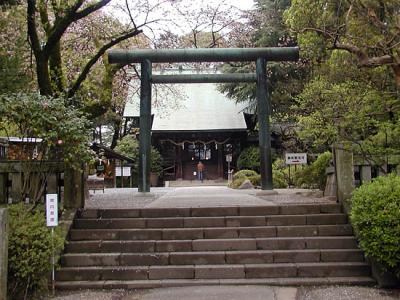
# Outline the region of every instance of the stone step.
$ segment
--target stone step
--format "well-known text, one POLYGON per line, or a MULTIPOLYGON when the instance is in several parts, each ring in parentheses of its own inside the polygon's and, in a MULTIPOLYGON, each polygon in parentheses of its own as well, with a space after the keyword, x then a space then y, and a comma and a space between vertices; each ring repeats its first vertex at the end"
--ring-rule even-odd
POLYGON ((105 253, 156 252, 177 252, 200 251, 219 251, 242 250, 279 250, 302 249, 358 249, 356 239, 352 236, 336 236, 334 237, 293 237, 237 239, 233 238, 229 239, 214 239, 192 240, 144 240, 134 241, 130 240, 106 241, 99 240, 85 241, 70 241, 66 246, 66 253, 105 253))
POLYGON ((126 229, 163 228, 190 228, 213 227, 240 227, 263 226, 277 226, 300 225, 324 225, 347 224, 347 215, 339 213, 327 213, 325 214, 286 215, 258 216, 230 216, 226 217, 222 216, 216 217, 179 217, 157 218, 109 218, 87 219, 76 219, 74 222, 74 228, 81 229, 126 229))
POLYGON ((78 212, 78 218, 94 219, 103 218, 107 219, 112 218, 149 218, 172 217, 204 217, 227 216, 254 216, 265 215, 296 215, 328 213, 341 213, 342 211, 341 205, 336 203, 326 203, 322 204, 280 205, 258 206, 249 206, 217 207, 204 207, 182 208, 151 208, 129 209, 84 209, 78 212))
POLYGON ((296 237, 319 236, 334 236, 353 235, 352 226, 348 224, 342 224, 340 225, 303 225, 281 226, 234 227, 186 228, 150 229, 74 229, 70 230, 70 240, 74 241, 85 240, 171 240, 193 239, 232 238, 246 238, 269 237, 296 237))
POLYGON ((367 263, 361 262, 335 262, 323 263, 319 262, 317 263, 284 263, 262 264, 236 264, 214 265, 171 265, 161 266, 157 265, 151 266, 119 266, 115 267, 111 266, 93 267, 64 267, 57 271, 56 276, 57 281, 84 281, 91 280, 95 281, 104 280, 150 280, 173 279, 232 279, 275 278, 312 277, 331 277, 370 276, 370 267, 367 263))
POLYGON ((351 277, 323 277, 302 278, 298 277, 288 278, 274 278, 252 279, 187 279, 141 280, 122 280, 78 281, 56 281, 56 290, 75 290, 98 289, 143 289, 169 287, 199 286, 212 285, 261 285, 284 286, 313 286, 336 285, 372 286, 377 283, 371 277, 363 276, 353 276, 351 277))
POLYGON ((334 249, 328 250, 308 249, 306 250, 272 250, 238 251, 212 251, 186 252, 130 253, 97 253, 75 254, 62 254, 61 261, 62 266, 67 267, 100 266, 129 266, 152 265, 196 265, 219 264, 254 264, 277 263, 281 263, 320 262, 361 262, 365 260, 362 251, 357 249, 334 249))

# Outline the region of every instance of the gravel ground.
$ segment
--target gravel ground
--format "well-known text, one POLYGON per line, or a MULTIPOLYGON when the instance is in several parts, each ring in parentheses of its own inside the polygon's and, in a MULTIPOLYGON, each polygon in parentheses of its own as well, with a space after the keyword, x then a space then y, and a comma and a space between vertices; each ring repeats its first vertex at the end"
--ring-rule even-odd
POLYGON ((334 200, 322 196, 322 192, 303 189, 277 189, 278 195, 258 196, 257 194, 260 190, 255 189, 249 190, 236 190, 225 187, 207 186, 202 187, 186 187, 152 188, 150 193, 143 194, 138 192, 137 188, 106 189, 104 193, 98 191, 94 194, 91 190, 90 197, 85 204, 85 208, 132 208, 155 207, 183 207, 216 206, 264 205, 293 204, 322 203, 334 203, 334 200))
POLYGON ((300 288, 298 292, 298 300, 332 300, 330 299, 339 300, 391 300, 400 299, 400 289, 394 290, 372 288, 372 287, 333 286, 334 287, 320 287, 300 288))
POLYGON ((74 291, 57 293, 57 297, 49 297, 44 300, 173 300, 177 299, 188 300, 243 300, 241 299, 262 300, 393 300, 400 299, 400 289, 395 290, 379 289, 371 287, 345 286, 307 287, 294 288, 259 286, 200 286, 196 287, 170 288, 134 291, 136 290, 125 291, 123 290, 99 291, 74 291))
POLYGON ((151 193, 139 193, 137 188, 119 188, 117 189, 105 189, 105 192, 97 191, 96 193, 90 192, 90 198, 86 200, 85 204, 85 208, 141 208, 145 207, 160 197, 164 195, 171 190, 168 188, 156 188, 152 189, 151 193))

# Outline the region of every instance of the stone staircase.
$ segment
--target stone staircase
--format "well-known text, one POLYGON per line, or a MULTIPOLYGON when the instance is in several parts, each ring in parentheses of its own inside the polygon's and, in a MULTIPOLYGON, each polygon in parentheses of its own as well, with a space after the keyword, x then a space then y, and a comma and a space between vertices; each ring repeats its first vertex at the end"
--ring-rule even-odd
POLYGON ((102 210, 88 209, 80 211, 69 234, 69 242, 61 259, 61 268, 56 272, 57 289, 116 288, 148 288, 169 286, 237 284, 304 285, 333 284, 348 284, 369 285, 375 282, 370 276, 370 266, 365 262, 363 254, 358 248, 346 215, 341 212, 341 206, 336 204, 308 204, 301 205, 195 208, 109 209, 102 210))

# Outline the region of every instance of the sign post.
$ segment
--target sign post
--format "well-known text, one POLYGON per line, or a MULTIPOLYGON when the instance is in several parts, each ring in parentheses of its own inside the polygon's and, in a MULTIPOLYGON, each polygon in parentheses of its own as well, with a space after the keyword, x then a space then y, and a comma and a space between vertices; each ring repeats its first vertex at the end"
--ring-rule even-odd
POLYGON ((291 165, 296 165, 294 166, 301 164, 307 164, 307 153, 286 153, 285 156, 285 162, 289 167, 289 188, 291 184, 291 176, 290 172, 291 168, 291 165))
POLYGON ((51 227, 52 252, 52 290, 53 296, 55 293, 55 263, 54 242, 54 229, 58 224, 58 195, 56 194, 46 194, 46 222, 48 227, 51 227))
POLYGON ((230 168, 230 164, 232 161, 232 154, 227 154, 226 157, 226 161, 228 164, 228 182, 230 183, 232 180, 232 173, 230 168))

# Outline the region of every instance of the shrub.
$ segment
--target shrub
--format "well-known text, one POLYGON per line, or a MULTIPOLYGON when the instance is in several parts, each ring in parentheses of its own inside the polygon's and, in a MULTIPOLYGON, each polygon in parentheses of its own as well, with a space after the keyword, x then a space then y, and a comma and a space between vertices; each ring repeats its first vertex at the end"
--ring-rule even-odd
POLYGON ((260 175, 256 174, 258 175, 249 176, 248 178, 253 185, 256 186, 261 186, 261 175, 260 175))
POLYGON ((288 183, 286 179, 286 177, 283 171, 275 169, 273 169, 273 187, 276 188, 286 188, 288 187, 288 183))
MULTIPOLYGON (((232 188, 238 188, 246 179, 250 180, 253 185, 256 186, 261 186, 261 175, 257 174, 255 171, 249 170, 242 170, 234 174, 233 181, 229 186, 232 188)), ((288 186, 285 176, 282 171, 274 169, 273 170, 273 187, 276 188, 287 188, 288 186)))
POLYGON ((245 177, 249 177, 253 176, 258 175, 257 172, 253 171, 254 170, 250 170, 244 169, 246 170, 241 170, 237 172, 233 175, 233 180, 235 180, 239 178, 245 177))
POLYGON ((259 148, 254 146, 253 146, 243 150, 240 154, 237 161, 237 167, 240 169, 249 169, 258 172, 260 171, 260 155, 259 148))
POLYGON ((139 143, 134 137, 127 135, 120 140, 114 150, 124 155, 134 159, 137 159, 139 155, 139 143))
POLYGON ((160 153, 156 148, 152 147, 151 148, 151 152, 150 171, 157 174, 158 175, 160 175, 162 173, 163 169, 162 165, 163 161, 162 157, 160 153))
POLYGON ((312 188, 318 188, 324 190, 326 182, 326 169, 329 165, 331 158, 332 160, 332 155, 330 152, 326 152, 320 155, 319 155, 317 159, 310 165, 306 166, 294 173, 294 182, 297 187, 312 188))
POLYGON ((92 125, 82 111, 70 105, 71 99, 44 96, 35 92, 31 93, 0 94, 0 128, 5 130, 5 136, 15 136, 33 142, 30 146, 18 147, 13 150, 12 157, 25 161, 19 165, 23 174, 21 188, 13 197, 22 202, 27 194, 32 202, 39 203, 45 190, 46 178, 52 171, 38 171, 38 166, 42 164, 31 164, 30 161, 39 161, 52 160, 61 161, 70 167, 80 170, 83 164, 89 162, 93 159, 93 153, 88 146, 90 142, 90 129, 92 125), (35 184, 31 184, 34 179, 35 184))
POLYGON ((400 177, 391 174, 386 177, 378 177, 371 183, 364 184, 354 192, 351 201, 351 212, 350 217, 360 242, 360 246, 365 252, 366 256, 372 258, 382 265, 385 270, 392 271, 400 278, 400 181, 400 177))
POLYGON ((246 180, 248 179, 248 178, 244 176, 245 177, 240 177, 232 181, 229 185, 229 187, 233 188, 234 189, 235 189, 239 188, 242 183, 246 180))
MULTIPOLYGON (((134 137, 127 135, 120 140, 115 148, 115 151, 132 158, 135 159, 135 168, 134 173, 137 173, 138 169, 139 155, 139 143, 134 137)), ((152 146, 151 148, 150 165, 150 171, 159 175, 160 175, 163 169, 162 166, 162 157, 160 153, 157 149, 152 146)))
MULTIPOLYGON (((51 270, 52 266, 50 258, 52 257, 52 241, 50 229, 46 227, 46 222, 44 212, 37 210, 32 213, 27 205, 21 203, 9 206, 10 223, 9 244, 8 275, 8 286, 10 299, 18 299, 25 298, 29 294, 39 293, 47 290, 47 279, 51 270)), ((55 253, 59 252, 63 246, 63 239, 58 235, 58 228, 55 232, 53 241, 54 245, 55 253)))

